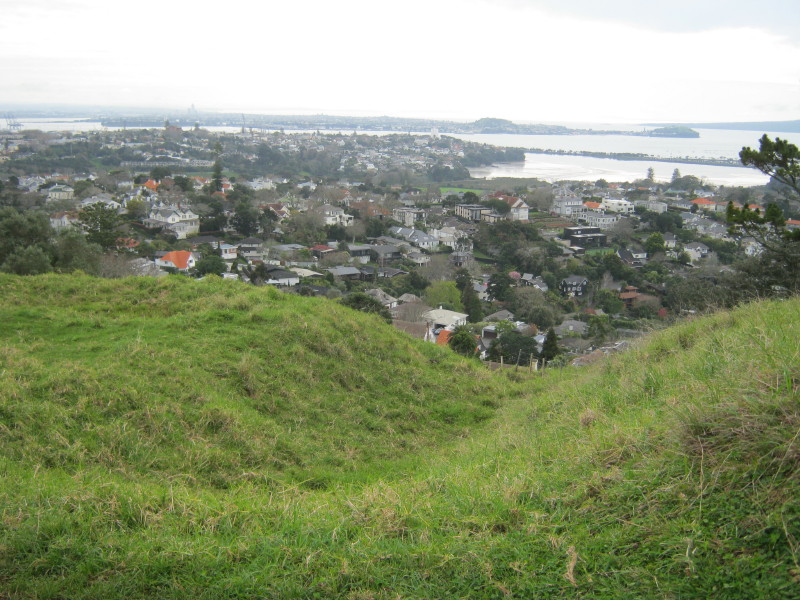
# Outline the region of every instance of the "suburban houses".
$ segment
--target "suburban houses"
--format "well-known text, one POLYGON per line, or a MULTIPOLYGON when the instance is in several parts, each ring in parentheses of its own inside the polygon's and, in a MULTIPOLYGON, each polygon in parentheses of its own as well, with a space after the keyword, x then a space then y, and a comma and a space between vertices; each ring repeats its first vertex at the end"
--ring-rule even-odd
MULTIPOLYGON (((444 340, 437 334, 477 323, 488 313, 511 316, 475 332, 485 348, 504 334, 506 320, 514 323, 514 330, 542 337, 550 328, 560 336, 563 349, 575 354, 593 350, 609 330, 595 325, 599 318, 618 324, 618 332, 633 330, 632 322, 679 314, 685 304, 673 297, 680 281, 694 277, 722 277, 738 257, 757 257, 763 248, 753 237, 733 235, 724 219, 728 205, 763 210, 763 196, 729 193, 695 182, 687 189, 644 182, 610 183, 528 181, 512 189, 494 189, 491 181, 474 181, 475 187, 440 187, 439 175, 471 181, 460 160, 477 147, 457 139, 428 136, 387 136, 266 133, 221 136, 171 129, 81 134, 101 141, 114 173, 57 173, 45 169, 17 179, 15 190, 46 212, 53 232, 94 234, 82 214, 89 207, 100 207, 116 226, 115 250, 130 260, 130 274, 211 276, 334 299, 361 291, 391 312, 398 327, 422 338, 444 340), (301 174, 266 170, 261 164, 285 156, 305 166, 301 174), (326 160, 307 164, 298 157, 314 155, 326 160), (325 175, 309 175, 324 163, 325 175), (473 294, 478 305, 467 310, 473 294)), ((800 227, 800 220, 788 219, 786 227, 800 227)))

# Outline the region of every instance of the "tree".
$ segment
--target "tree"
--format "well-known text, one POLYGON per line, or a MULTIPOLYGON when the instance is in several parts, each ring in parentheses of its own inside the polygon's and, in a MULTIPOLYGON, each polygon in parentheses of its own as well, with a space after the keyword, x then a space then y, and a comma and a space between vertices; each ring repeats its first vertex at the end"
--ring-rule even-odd
POLYGON ((380 302, 376 299, 366 294, 360 292, 356 292, 346 296, 338 301, 343 305, 358 311, 377 315, 384 319, 387 323, 391 324, 392 318, 388 309, 380 302))
POLYGON ((250 237, 258 232, 260 215, 258 210, 248 202, 242 201, 237 204, 231 223, 238 233, 246 237, 250 237))
POLYGON ((560 316, 560 311, 548 302, 547 296, 540 290, 534 287, 519 287, 512 290, 510 310, 517 316, 517 318, 531 324, 535 324, 540 330, 544 330, 556 324, 560 316))
POLYGON ((625 245, 633 240, 635 233, 632 221, 628 218, 621 218, 608 229, 612 239, 618 244, 625 245))
POLYGON ((765 133, 759 141, 760 147, 758 151, 754 150, 749 147, 744 147, 739 154, 741 162, 746 166, 752 166, 790 188, 795 194, 800 194, 800 149, 792 143, 777 137, 773 142, 765 133))
POLYGON ((179 175, 175 176, 173 180, 175 185, 184 192, 190 192, 194 190, 194 186, 191 180, 187 176, 179 175))
POLYGON ((39 246, 34 245, 18 249, 7 257, 0 267, 2 271, 19 275, 32 275, 50 272, 52 270, 50 256, 39 246))
POLYGON ((467 318, 470 323, 480 322, 483 317, 483 308, 480 300, 472 285, 466 285, 461 292, 461 301, 465 311, 468 316, 467 318))
POLYGON ((131 198, 126 205, 126 210, 127 214, 131 219, 140 220, 147 215, 147 206, 144 200, 137 198, 131 198))
POLYGON ((210 185, 211 192, 222 192, 222 165, 220 159, 217 159, 214 164, 213 168, 212 179, 210 185))
MULTIPOLYGON (((793 292, 800 292, 800 229, 789 230, 783 212, 775 203, 769 203, 763 213, 746 205, 739 209, 730 202, 727 211, 727 219, 732 233, 753 238, 762 248, 760 255, 745 263, 745 270, 755 277, 756 288, 761 292, 777 291, 783 288, 793 292)), ((800 148, 777 137, 773 142, 766 133, 760 140, 759 151, 745 146, 740 153, 740 159, 745 166, 753 166, 783 186, 784 195, 796 199, 800 196, 800 148)))
POLYGON ((168 167, 158 166, 152 169, 150 173, 150 178, 157 181, 161 181, 163 179, 171 176, 172 174, 171 170, 168 167))
POLYGON ((594 300, 595 306, 601 309, 606 313, 610 315, 621 313, 624 307, 624 303, 619 299, 618 294, 610 290, 602 289, 595 293, 594 300))
POLYGON ((644 242, 644 248, 650 257, 660 252, 664 252, 666 248, 664 238, 661 233, 656 232, 650 235, 644 242))
POLYGON ((468 270, 462 267, 455 270, 454 278, 456 286, 462 293, 464 289, 469 286, 472 286, 472 278, 468 270))
POLYGON ((119 215, 115 209, 99 202, 87 206, 80 211, 78 219, 81 226, 86 233, 88 242, 99 245, 104 250, 108 250, 116 247, 116 242, 119 235, 118 228, 120 224, 121 220, 119 215))
POLYGON ((671 183, 673 184, 682 177, 679 169, 675 168, 672 175, 671 179, 671 183))
POLYGON ((0 209, 0 264, 17 251, 33 246, 39 246, 47 255, 51 250, 51 240, 53 233, 47 214, 32 211, 21 213, 12 208, 0 209))
POLYGON ((82 233, 74 229, 69 229, 59 232, 55 239, 54 246, 55 259, 53 265, 58 272, 68 272, 80 270, 90 274, 99 274, 100 257, 103 251, 99 245, 90 243, 82 233))
POLYGON ((492 300, 505 301, 510 299, 512 289, 513 281, 509 275, 505 273, 494 273, 488 281, 487 290, 488 297, 492 300))
POLYGON ((588 323, 589 324, 588 335, 593 339, 596 344, 601 344, 612 334, 614 330, 610 323, 609 317, 607 316, 591 316, 588 323))
POLYGON ((444 309, 458 311, 464 310, 461 301, 461 296, 454 281, 437 281, 430 284, 424 291, 424 299, 427 304, 434 307, 442 306, 444 309))
POLYGON ((221 275, 227 271, 227 265, 220 255, 211 253, 203 256, 195 265, 194 270, 197 275, 202 276, 210 274, 221 275))
POLYGON ((490 348, 488 354, 489 359, 495 361, 500 361, 501 357, 506 364, 517 364, 521 366, 526 366, 538 358, 537 343, 533 336, 525 335, 515 331, 511 331, 502 334, 496 339, 490 348))
POLYGON ((646 180, 650 181, 650 182, 654 181, 655 177, 655 173, 653 168, 649 167, 647 170, 647 175, 646 180))
POLYGON ((478 352, 477 340, 475 334, 465 325, 455 327, 448 341, 449 347, 455 352, 463 356, 470 357, 476 357, 478 352))
POLYGON ((558 345, 558 337, 553 328, 549 329, 544 342, 541 354, 542 359, 548 362, 552 360, 561 353, 561 351, 558 345))

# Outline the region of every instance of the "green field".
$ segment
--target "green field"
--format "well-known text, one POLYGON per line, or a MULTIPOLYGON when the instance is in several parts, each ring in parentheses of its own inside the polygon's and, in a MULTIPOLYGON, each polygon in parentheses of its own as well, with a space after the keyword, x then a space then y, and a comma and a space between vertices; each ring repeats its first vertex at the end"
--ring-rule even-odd
POLYGON ((0 597, 93 599, 196 598, 796 598, 800 573, 800 433, 799 300, 765 302, 685 323, 647 337, 635 349, 588 368, 553 370, 541 375, 511 370, 491 372, 444 349, 411 339, 374 318, 320 299, 298 297, 236 283, 179 278, 110 280, 54 275, 28 278, 0 276, 0 597))
POLYGON ((448 195, 459 194, 470 192, 475 194, 480 197, 487 192, 486 190, 456 187, 441 187, 440 190, 442 196, 445 197, 448 195))

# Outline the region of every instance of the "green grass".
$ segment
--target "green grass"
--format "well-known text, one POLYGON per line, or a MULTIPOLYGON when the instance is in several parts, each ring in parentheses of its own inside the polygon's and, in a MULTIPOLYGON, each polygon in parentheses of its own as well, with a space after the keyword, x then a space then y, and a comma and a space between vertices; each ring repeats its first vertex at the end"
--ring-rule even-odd
POLYGON ((523 371, 488 372, 443 350, 409 339, 372 319, 326 302, 219 282, 126 280, 114 282, 53 276, 24 279, 3 276, 0 369, 0 593, 13 598, 677 598, 795 598, 800 580, 800 511, 799 300, 766 302, 692 321, 649 336, 634 350, 584 370, 566 369, 530 376, 523 371))
POLYGON ((453 187, 441 187, 440 190, 441 195, 445 197, 448 195, 454 195, 469 192, 473 193, 480 197, 487 191, 473 188, 453 187))

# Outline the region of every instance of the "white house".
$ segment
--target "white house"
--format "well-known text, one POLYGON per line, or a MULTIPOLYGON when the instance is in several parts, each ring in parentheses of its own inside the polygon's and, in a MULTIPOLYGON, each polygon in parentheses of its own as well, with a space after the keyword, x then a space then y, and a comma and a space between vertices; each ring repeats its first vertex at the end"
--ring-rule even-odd
POLYGON ((592 211, 587 211, 584 218, 589 226, 596 227, 602 229, 606 229, 610 227, 619 220, 619 216, 616 214, 609 214, 604 212, 592 211))
POLYGON ((621 214, 633 214, 635 207, 633 203, 627 200, 612 198, 604 198, 600 204, 600 209, 621 214))
POLYGON ((47 201, 70 200, 74 199, 74 189, 68 185, 58 184, 50 188, 47 195, 47 201))
POLYGON ((393 219, 399 222, 406 227, 412 227, 419 221, 424 223, 426 218, 426 212, 422 209, 402 207, 393 209, 392 216, 393 219))
POLYGON ((170 205, 165 207, 162 206, 156 207, 150 212, 149 217, 144 223, 151 227, 160 227, 171 232, 176 235, 177 239, 184 239, 199 232, 199 216, 190 209, 179 206, 170 205))
POLYGON ((78 223, 78 213, 73 211, 74 212, 60 212, 50 216, 50 223, 52 228, 57 231, 67 229, 78 223))
POLYGON ((572 195, 555 197, 551 206, 551 212, 566 217, 573 217, 584 212, 585 208, 582 200, 578 196, 572 195))
POLYGON ((698 242, 693 242, 686 245, 684 249, 689 256, 693 263, 708 255, 710 251, 709 247, 702 243, 698 242))
POLYGON ((316 210, 322 217, 325 225, 337 225, 348 226, 352 225, 354 218, 352 215, 346 214, 344 210, 341 208, 330 205, 323 205, 316 210))
POLYGON ((443 328, 451 330, 457 326, 466 324, 468 315, 440 308, 428 311, 423 314, 423 319, 431 325, 435 329, 443 328))
POLYGON ((455 214, 460 217, 470 221, 477 222, 481 221, 482 215, 485 213, 490 213, 491 209, 482 205, 459 204, 455 206, 455 214))

